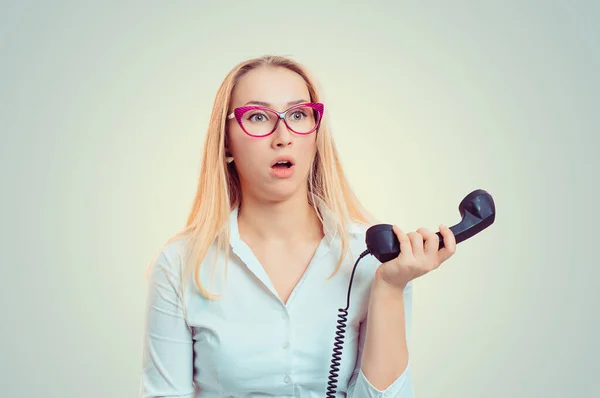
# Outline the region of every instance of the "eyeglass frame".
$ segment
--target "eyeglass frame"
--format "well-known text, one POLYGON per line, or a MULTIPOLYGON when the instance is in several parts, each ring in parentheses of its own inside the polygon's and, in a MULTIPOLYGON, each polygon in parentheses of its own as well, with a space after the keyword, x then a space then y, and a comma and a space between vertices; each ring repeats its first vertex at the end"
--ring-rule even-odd
POLYGON ((246 134, 252 137, 259 138, 267 137, 275 132, 281 119, 289 130, 298 135, 307 135, 311 134, 318 129, 322 120, 324 112, 324 104, 319 102, 312 102, 310 103, 303 103, 295 105, 282 112, 279 112, 271 108, 260 106, 244 106, 235 108, 227 117, 228 120, 235 118, 239 125, 246 134), (242 121, 242 115, 251 110, 260 110, 269 111, 277 115, 278 118, 272 130, 268 134, 260 135, 250 134, 244 127, 242 121), (298 108, 307 106, 318 112, 318 119, 313 129, 308 132, 301 133, 296 131, 289 126, 286 120, 286 115, 291 111, 298 108))

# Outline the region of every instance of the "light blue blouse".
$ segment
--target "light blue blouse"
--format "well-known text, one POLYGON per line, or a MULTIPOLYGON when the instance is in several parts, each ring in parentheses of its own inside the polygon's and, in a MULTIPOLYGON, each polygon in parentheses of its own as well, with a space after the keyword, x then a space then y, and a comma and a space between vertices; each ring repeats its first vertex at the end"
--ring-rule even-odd
MULTIPOLYGON (((230 218, 230 253, 226 278, 222 264, 213 274, 213 256, 216 252, 214 245, 200 268, 203 284, 221 295, 219 300, 213 301, 203 298, 191 279, 183 297, 179 292, 183 267, 182 256, 183 244, 181 240, 168 243, 153 262, 147 289, 146 320, 143 339, 143 359, 139 398, 165 397, 194 398, 223 397, 284 397, 325 398, 336 332, 338 309, 345 307, 349 280, 355 260, 365 249, 366 226, 353 223, 350 229, 350 255, 332 280, 326 280, 337 265, 342 243, 333 230, 331 213, 321 203, 325 235, 307 269, 286 304, 280 299, 263 268, 249 247, 240 239, 237 222, 238 208, 232 210, 230 218)), ((409 365, 393 384, 383 391, 376 389, 362 373, 360 359, 364 342, 369 295, 375 272, 380 263, 369 254, 359 262, 353 280, 350 305, 337 386, 337 397, 369 398, 374 397, 414 398, 414 392, 409 365)), ((410 339, 412 281, 404 291, 406 339, 410 339)))

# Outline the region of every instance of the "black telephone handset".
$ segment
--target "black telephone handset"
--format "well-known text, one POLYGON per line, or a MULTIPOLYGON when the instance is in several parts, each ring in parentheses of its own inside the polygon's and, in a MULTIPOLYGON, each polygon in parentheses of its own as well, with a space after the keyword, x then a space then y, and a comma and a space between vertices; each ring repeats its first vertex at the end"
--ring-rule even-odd
MULTIPOLYGON (((482 189, 479 189, 472 192, 463 199, 459 205, 458 209, 462 218, 461 222, 449 228, 455 235, 456 243, 461 242, 473 236, 489 226, 495 221, 495 205, 491 195, 482 189)), ((369 228, 366 233, 366 243, 369 253, 378 259, 382 263, 397 257, 400 253, 400 246, 397 238, 392 229, 392 225, 386 224, 379 224, 369 228)), ((441 233, 436 232, 440 239, 439 249, 443 248, 444 244, 441 233)))
MULTIPOLYGON (((346 309, 339 309, 337 330, 336 334, 326 398, 335 398, 337 382, 350 299, 351 285, 358 262, 367 254, 371 254, 383 263, 396 258, 401 252, 400 244, 390 224, 379 224, 371 227, 366 231, 366 250, 360 254, 354 265, 349 284, 346 309)), ((490 226, 495 220, 496 213, 494 200, 490 194, 482 189, 477 189, 468 194, 460 203, 458 209, 462 219, 459 223, 449 228, 455 235, 456 243, 459 243, 475 235, 490 226)), ((439 249, 443 248, 444 244, 441 233, 436 232, 440 239, 439 249)))

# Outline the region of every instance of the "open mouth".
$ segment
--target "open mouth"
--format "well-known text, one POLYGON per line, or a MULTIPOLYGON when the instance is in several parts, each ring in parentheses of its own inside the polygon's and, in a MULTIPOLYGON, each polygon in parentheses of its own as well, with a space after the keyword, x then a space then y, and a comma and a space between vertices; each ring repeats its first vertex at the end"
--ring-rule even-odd
POLYGON ((281 168, 281 169, 285 168, 289 169, 293 164, 289 161, 278 161, 271 167, 276 169, 281 168))

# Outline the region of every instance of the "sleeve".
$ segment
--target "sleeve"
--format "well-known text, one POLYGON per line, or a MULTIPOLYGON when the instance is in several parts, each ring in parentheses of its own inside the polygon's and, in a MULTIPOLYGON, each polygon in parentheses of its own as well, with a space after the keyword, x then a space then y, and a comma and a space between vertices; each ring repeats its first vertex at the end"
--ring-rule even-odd
POLYGON ((183 302, 179 289, 179 277, 162 251, 151 266, 147 287, 145 313, 145 321, 143 339, 142 372, 138 398, 156 398, 160 397, 183 398, 192 398, 194 393, 193 378, 193 347, 192 336, 183 312, 183 302))
MULTIPOLYGON (((389 387, 384 390, 378 390, 370 383, 363 373, 361 367, 361 358, 366 336, 367 316, 360 325, 360 335, 359 339, 357 363, 350 379, 349 384, 347 398, 414 398, 414 388, 411 374, 410 355, 408 365, 404 371, 389 387)), ((409 345, 412 314, 412 288, 413 282, 411 281, 407 285, 404 291, 404 304, 407 346, 409 345)))

